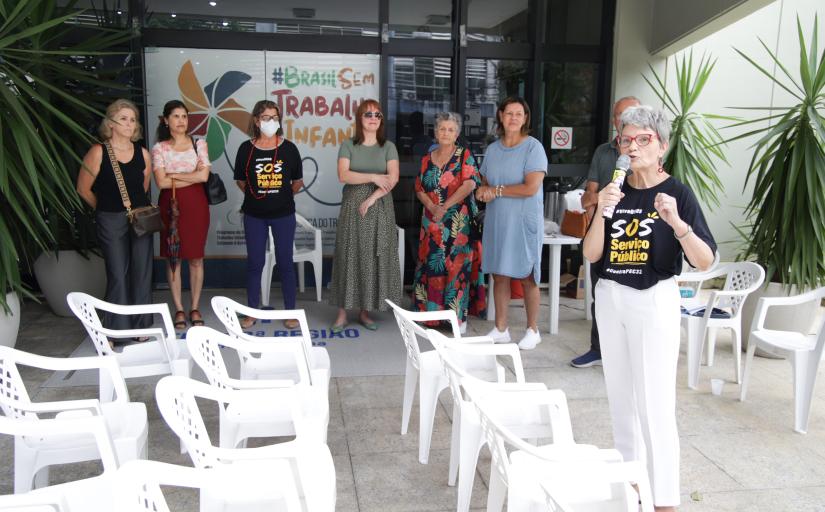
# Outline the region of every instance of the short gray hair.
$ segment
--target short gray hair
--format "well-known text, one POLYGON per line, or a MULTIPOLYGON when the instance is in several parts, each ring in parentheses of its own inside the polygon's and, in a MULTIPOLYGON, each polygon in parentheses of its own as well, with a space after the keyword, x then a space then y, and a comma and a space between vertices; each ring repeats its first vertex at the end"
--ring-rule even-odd
POLYGON ((641 105, 627 108, 621 115, 620 120, 620 134, 626 125, 632 125, 637 127, 654 131, 659 139, 660 143, 665 143, 669 141, 671 126, 670 122, 665 113, 660 109, 645 105, 641 105))
POLYGON ((435 115, 435 128, 438 129, 438 127, 442 122, 451 121, 457 124, 457 130, 460 134, 462 126, 462 120, 460 115, 456 113, 447 111, 445 112, 441 112, 435 115))

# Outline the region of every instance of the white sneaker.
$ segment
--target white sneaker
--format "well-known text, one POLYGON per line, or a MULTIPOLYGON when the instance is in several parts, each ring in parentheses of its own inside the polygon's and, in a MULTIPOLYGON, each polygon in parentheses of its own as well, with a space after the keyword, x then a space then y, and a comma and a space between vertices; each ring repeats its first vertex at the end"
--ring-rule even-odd
POLYGON ((540 334, 536 331, 528 327, 526 331, 524 336, 518 344, 519 348, 523 350, 531 350, 535 348, 542 340, 540 334))
POLYGON ((461 335, 462 335, 466 334, 467 326, 468 321, 463 321, 465 322, 460 322, 459 327, 459 331, 461 335))
POLYGON ((509 332, 509 328, 507 328, 503 331, 499 331, 495 326, 486 334, 496 343, 509 343, 511 340, 509 332))

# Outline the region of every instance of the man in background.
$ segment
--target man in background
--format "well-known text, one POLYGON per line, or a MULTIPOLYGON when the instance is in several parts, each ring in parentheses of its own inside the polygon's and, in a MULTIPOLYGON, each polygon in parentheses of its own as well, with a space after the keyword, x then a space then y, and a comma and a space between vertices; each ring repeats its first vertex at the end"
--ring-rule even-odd
MULTIPOLYGON (((582 205, 591 217, 602 212, 595 212, 598 201, 598 192, 611 181, 616 162, 620 154, 616 141, 620 130, 620 118, 625 109, 641 104, 636 97, 628 96, 617 100, 613 107, 613 125, 617 134, 608 142, 602 144, 596 148, 592 159, 587 178, 586 188, 582 198, 582 205)), ((570 362, 573 367, 582 368, 602 364, 598 328, 595 319, 595 293, 593 292, 594 299, 591 308, 592 325, 591 330, 591 346, 589 351, 575 358, 570 362)), ((597 264, 591 264, 590 274, 593 291, 598 281, 597 264)))

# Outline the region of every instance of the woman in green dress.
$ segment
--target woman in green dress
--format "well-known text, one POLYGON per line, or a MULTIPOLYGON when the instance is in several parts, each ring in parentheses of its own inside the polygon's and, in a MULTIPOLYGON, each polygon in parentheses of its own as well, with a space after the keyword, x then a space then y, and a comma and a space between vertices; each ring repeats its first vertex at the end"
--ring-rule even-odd
POLYGON ((373 311, 383 311, 389 308, 384 299, 399 303, 401 298, 401 282, 397 246, 398 242, 393 202, 390 192, 399 180, 399 158, 396 146, 385 138, 383 115, 378 101, 367 99, 360 104, 356 113, 355 137, 342 143, 338 157, 338 178, 344 185, 340 212, 337 227, 333 267, 330 304, 338 307, 338 314, 330 330, 339 334, 347 324, 347 310, 359 310, 358 322, 370 330, 376 330, 378 326, 369 314, 373 311))
POLYGON ((438 145, 422 159, 421 172, 416 181, 416 195, 424 206, 414 284, 414 309, 420 311, 454 310, 458 318, 461 332, 465 332, 468 313, 482 317, 486 312, 486 291, 480 269, 482 251, 480 238, 473 228, 478 209, 472 193, 480 183, 480 176, 471 152, 456 143, 461 127, 461 119, 456 113, 444 112, 435 116, 435 134, 438 145))

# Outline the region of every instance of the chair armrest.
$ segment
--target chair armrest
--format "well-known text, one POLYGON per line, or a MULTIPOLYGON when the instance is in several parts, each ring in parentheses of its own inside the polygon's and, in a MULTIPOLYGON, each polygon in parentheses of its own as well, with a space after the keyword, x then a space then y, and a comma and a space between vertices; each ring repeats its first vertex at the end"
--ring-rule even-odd
POLYGON ((41 419, 34 421, 24 421, 11 419, 0 415, 0 433, 15 436, 47 436, 59 434, 91 434, 95 438, 104 468, 104 472, 117 469, 118 461, 105 420, 102 416, 75 417, 67 418, 41 419))
POLYGON ((459 353, 474 356, 490 356, 490 355, 507 357, 511 358, 517 383, 525 383, 522 360, 520 354, 520 350, 516 344, 496 344, 466 343, 464 338, 452 340, 446 348, 453 350, 459 353))
POLYGON ((451 341, 455 341, 457 343, 468 344, 489 345, 493 345, 494 343, 493 339, 487 336, 472 336, 470 337, 451 338, 451 341))
POLYGON ((249 380, 242 380, 230 378, 225 379, 225 384, 235 390, 265 390, 291 388, 297 384, 292 380, 286 379, 271 380, 273 379, 249 380))
POLYGON ((239 461, 262 460, 272 459, 293 458, 300 456, 302 452, 300 442, 295 440, 282 443, 253 448, 237 449, 229 449, 213 447, 214 453, 221 462, 228 463, 239 461))
POLYGON ((728 271, 727 264, 721 264, 707 271, 683 272, 675 278, 677 282, 693 282, 709 280, 727 274, 728 271))
POLYGON ((54 402, 32 402, 28 403, 14 402, 14 407, 28 412, 39 413, 79 411, 91 411, 95 417, 102 415, 102 411, 100 407, 100 401, 97 399, 83 399, 81 400, 53 401, 54 402))

